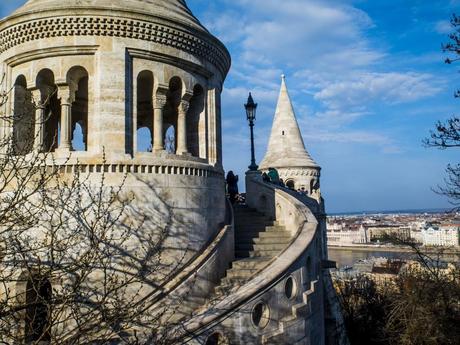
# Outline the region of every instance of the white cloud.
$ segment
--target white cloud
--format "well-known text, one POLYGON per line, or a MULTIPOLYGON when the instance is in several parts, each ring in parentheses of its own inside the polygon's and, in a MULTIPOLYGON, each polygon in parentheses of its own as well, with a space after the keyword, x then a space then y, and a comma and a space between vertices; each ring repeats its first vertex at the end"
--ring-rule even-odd
POLYGON ((343 80, 331 83, 315 94, 315 99, 323 102, 332 108, 342 108, 352 106, 362 106, 376 101, 380 101, 388 104, 392 104, 416 101, 424 97, 429 97, 437 94, 441 90, 440 83, 436 78, 429 74, 413 73, 414 72, 404 73, 393 72, 389 73, 374 73, 368 72, 359 74, 347 80, 343 80))
POLYGON ((438 21, 435 25, 435 31, 440 34, 449 34, 454 31, 453 30, 451 23, 447 20, 441 20, 443 21, 438 21))

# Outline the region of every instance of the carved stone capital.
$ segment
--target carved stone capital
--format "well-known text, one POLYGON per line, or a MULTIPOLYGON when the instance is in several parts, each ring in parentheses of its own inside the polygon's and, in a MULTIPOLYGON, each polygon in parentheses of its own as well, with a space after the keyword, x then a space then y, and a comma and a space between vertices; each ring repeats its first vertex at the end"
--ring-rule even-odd
POLYGON ((165 106, 167 102, 167 98, 166 95, 162 94, 156 94, 154 98, 153 99, 153 105, 154 109, 163 109, 165 106))
POLYGON ((61 101, 61 105, 71 105, 75 100, 75 92, 70 85, 59 85, 58 88, 58 97, 61 101))
POLYGON ((190 106, 190 102, 185 100, 182 100, 179 106, 179 113, 185 115, 188 111, 190 106))
POLYGON ((32 89, 31 92, 33 100, 34 103, 36 108, 44 108, 44 105, 42 99, 42 91, 39 89, 32 89))

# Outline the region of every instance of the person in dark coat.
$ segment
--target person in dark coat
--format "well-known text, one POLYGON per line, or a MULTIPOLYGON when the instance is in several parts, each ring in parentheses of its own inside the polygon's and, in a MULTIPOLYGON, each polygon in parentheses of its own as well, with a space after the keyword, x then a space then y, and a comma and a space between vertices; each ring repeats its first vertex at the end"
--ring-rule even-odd
POLYGON ((238 175, 234 175, 233 171, 229 171, 226 178, 227 187, 227 191, 230 197, 230 201, 233 205, 236 201, 236 197, 238 194, 238 175))
POLYGON ((262 178, 263 182, 270 182, 270 178, 267 174, 267 173, 264 172, 262 175, 262 178))

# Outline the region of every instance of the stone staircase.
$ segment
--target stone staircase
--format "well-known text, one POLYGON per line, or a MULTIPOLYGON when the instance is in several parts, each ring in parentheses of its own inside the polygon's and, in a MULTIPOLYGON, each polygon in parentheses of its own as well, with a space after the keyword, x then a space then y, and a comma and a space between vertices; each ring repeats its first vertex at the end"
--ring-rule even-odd
POLYGON ((242 285, 262 269, 289 244, 292 238, 291 234, 286 231, 285 227, 274 221, 270 221, 262 214, 243 205, 238 205, 234 207, 235 227, 235 261, 232 262, 231 268, 227 270, 226 275, 215 289, 215 298, 219 298, 225 295, 234 288, 242 285))

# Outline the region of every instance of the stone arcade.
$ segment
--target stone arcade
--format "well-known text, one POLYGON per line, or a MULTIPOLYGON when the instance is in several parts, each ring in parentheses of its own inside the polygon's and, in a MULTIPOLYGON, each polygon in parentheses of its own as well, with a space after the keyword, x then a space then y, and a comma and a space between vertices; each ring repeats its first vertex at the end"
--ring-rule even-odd
POLYGON ((16 140, 15 153, 23 156, 33 152, 53 152, 64 173, 77 168, 91 177, 106 172, 108 185, 116 186, 128 175, 124 188, 142 197, 137 200, 139 207, 151 208, 165 202, 182 221, 173 221, 174 235, 168 239, 175 249, 170 256, 185 254, 185 262, 164 289, 165 298, 184 295, 183 316, 185 333, 181 343, 196 344, 324 344, 330 340, 329 324, 335 325, 329 295, 330 283, 325 265, 327 261, 324 206, 319 189, 319 167, 306 152, 287 91, 284 78, 267 155, 260 169, 279 168, 282 177, 296 188, 305 187, 312 197, 302 196, 262 181, 260 172, 247 173, 247 206, 235 207, 234 214, 226 202, 222 163, 221 94, 223 83, 230 66, 230 56, 224 45, 208 32, 191 13, 184 0, 28 0, 25 5, 0 22, 0 72, 5 75, 6 89, 13 89, 14 95, 2 110, 3 115, 18 111, 27 115, 35 126, 2 121, 1 136, 13 135, 16 140), (148 147, 140 144, 144 135, 151 139, 148 147), (155 193, 146 190, 145 184, 155 186, 155 193), (185 289, 192 284, 197 288, 185 289))

